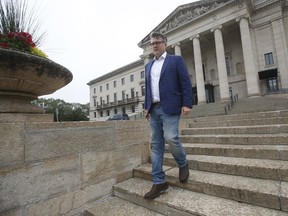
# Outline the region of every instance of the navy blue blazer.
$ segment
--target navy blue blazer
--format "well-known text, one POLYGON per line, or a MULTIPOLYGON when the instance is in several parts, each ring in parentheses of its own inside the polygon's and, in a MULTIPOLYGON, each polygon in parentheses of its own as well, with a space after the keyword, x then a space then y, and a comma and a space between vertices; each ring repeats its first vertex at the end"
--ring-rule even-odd
MULTIPOLYGON (((168 114, 180 114, 183 106, 190 108, 192 108, 192 96, 193 98, 192 89, 192 85, 189 77, 188 70, 181 56, 167 54, 165 59, 163 65, 160 76, 159 85, 160 100, 161 106, 164 112, 168 114)), ((149 113, 151 108, 152 102, 151 80, 150 76, 151 72, 151 68, 155 60, 152 60, 145 65, 145 104, 145 108, 149 113)))

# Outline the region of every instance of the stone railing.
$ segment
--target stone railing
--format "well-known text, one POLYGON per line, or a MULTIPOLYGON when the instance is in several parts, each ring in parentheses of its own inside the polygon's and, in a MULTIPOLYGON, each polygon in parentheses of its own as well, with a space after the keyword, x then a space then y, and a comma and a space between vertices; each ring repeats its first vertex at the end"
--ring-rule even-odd
POLYGON ((132 177, 132 169, 148 161, 149 151, 149 126, 146 120, 107 122, 69 122, 59 123, 50 121, 44 122, 34 122, 40 118, 27 115, 11 116, 0 115, 0 197, 0 215, 20 215, 24 216, 37 215, 71 215, 78 214, 90 207, 100 198, 112 194, 112 186, 119 182, 132 177))

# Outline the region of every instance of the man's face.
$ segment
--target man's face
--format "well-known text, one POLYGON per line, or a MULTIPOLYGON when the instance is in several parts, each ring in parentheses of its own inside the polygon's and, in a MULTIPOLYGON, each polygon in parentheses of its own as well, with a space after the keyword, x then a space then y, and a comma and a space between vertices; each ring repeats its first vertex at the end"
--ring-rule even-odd
POLYGON ((166 51, 166 44, 164 40, 159 37, 157 38, 151 38, 150 43, 150 44, 152 48, 153 52, 157 59, 166 51))

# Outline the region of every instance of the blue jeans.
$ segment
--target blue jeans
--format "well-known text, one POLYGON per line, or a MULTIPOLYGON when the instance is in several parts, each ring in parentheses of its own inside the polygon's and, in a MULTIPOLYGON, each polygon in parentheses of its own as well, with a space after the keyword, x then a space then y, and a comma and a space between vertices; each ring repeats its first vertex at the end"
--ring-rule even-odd
POLYGON ((150 117, 151 139, 151 149, 152 171, 152 180, 153 184, 160 184, 166 181, 165 177, 165 173, 163 170, 163 162, 165 143, 168 143, 171 152, 178 166, 179 167, 183 167, 187 164, 186 158, 186 154, 182 146, 179 136, 178 127, 180 119, 180 115, 171 115, 164 113, 161 107, 153 106, 150 112, 150 117))

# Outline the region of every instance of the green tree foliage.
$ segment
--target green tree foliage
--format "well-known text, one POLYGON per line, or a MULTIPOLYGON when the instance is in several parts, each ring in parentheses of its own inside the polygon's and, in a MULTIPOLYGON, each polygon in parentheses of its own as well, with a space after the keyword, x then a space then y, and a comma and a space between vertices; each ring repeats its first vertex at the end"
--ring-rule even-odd
POLYGON ((54 121, 89 121, 89 103, 85 104, 73 103, 68 103, 63 100, 50 98, 48 99, 40 98, 31 102, 35 105, 42 107, 45 111, 45 113, 53 113, 54 115, 54 121))

